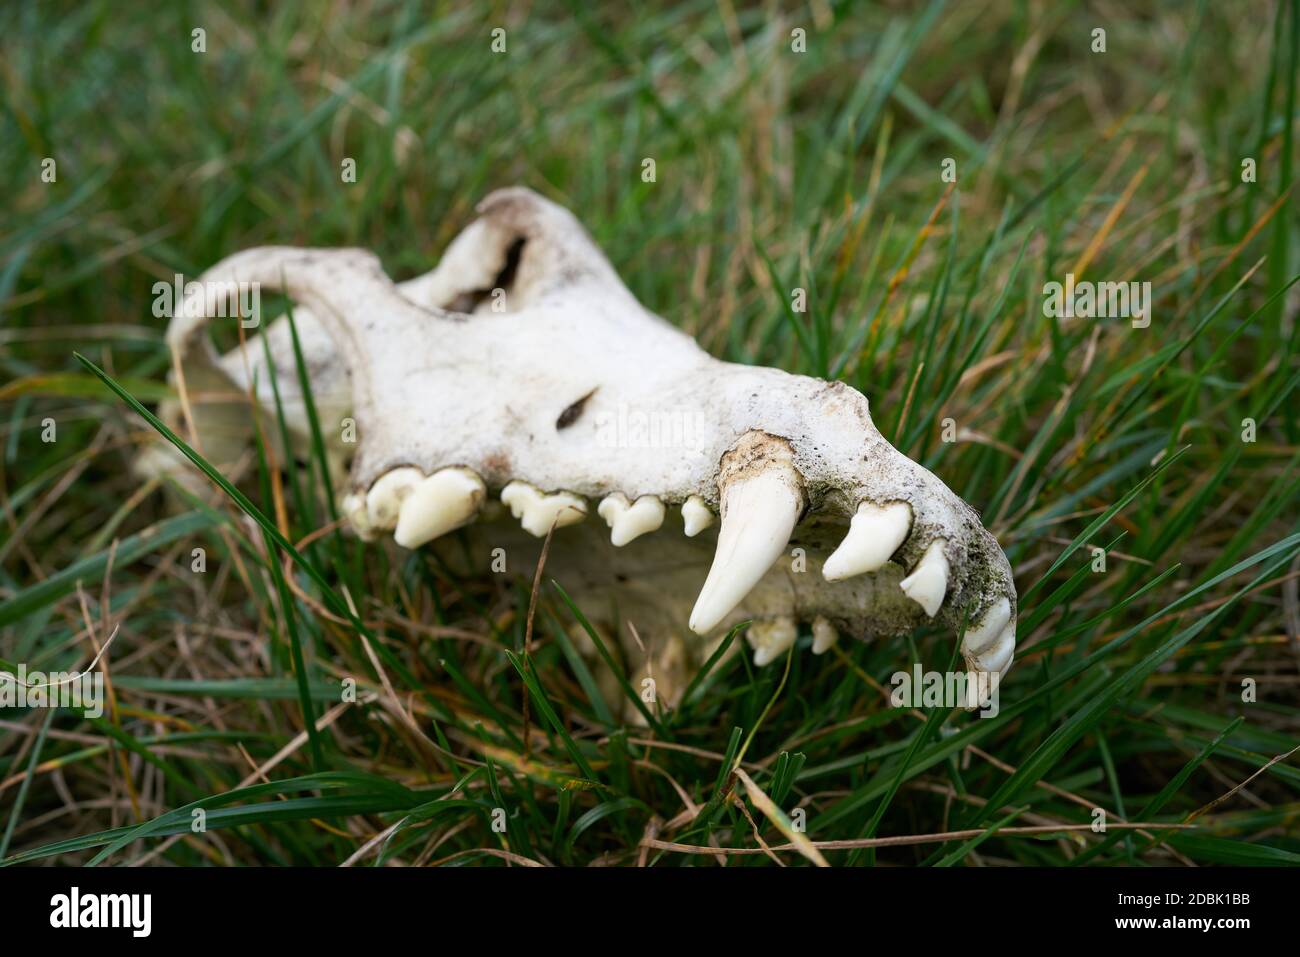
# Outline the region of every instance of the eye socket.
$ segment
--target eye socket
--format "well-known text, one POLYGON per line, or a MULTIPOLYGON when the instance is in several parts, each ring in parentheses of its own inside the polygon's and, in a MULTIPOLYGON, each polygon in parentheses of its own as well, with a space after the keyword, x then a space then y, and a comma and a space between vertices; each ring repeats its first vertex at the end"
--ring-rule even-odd
POLYGON ((515 279, 527 238, 521 236, 517 238, 507 247, 504 263, 489 287, 465 292, 449 305, 452 312, 471 313, 497 289, 509 291, 515 279))

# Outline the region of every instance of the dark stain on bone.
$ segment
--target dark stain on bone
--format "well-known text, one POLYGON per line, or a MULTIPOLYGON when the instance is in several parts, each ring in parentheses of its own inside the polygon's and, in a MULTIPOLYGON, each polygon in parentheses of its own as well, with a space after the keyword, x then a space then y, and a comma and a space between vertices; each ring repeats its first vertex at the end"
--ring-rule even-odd
POLYGON ((491 476, 509 476, 512 469, 511 460, 505 452, 498 450, 488 454, 482 463, 485 473, 491 476))
POLYGON ((563 410, 556 421, 556 430, 560 431, 570 426, 576 421, 583 411, 586 403, 598 389, 593 389, 585 395, 576 400, 563 410))

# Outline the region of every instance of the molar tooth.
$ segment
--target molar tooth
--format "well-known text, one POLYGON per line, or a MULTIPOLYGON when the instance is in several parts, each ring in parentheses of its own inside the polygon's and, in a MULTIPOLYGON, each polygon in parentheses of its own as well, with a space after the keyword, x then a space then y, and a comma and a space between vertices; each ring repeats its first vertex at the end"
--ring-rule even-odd
POLYGON ((463 467, 448 467, 440 470, 419 482, 407 495, 401 506, 394 536, 398 545, 407 548, 415 548, 469 522, 481 507, 486 495, 486 488, 481 478, 471 470, 463 467))
POLYGON ((911 523, 911 506, 905 502, 892 502, 883 506, 864 501, 859 506, 851 521, 850 530, 838 548, 823 564, 823 575, 827 581, 838 581, 860 574, 877 570, 885 564, 907 536, 911 523))
POLYGON ((687 537, 693 537, 714 523, 714 515, 700 495, 691 495, 682 505, 681 510, 684 523, 684 532, 687 537))
POLYGON ((968 629, 963 639, 962 650, 968 658, 974 658, 987 649, 1009 624, 1011 615, 1009 602, 1006 597, 999 597, 988 610, 982 622, 973 629, 968 629))
POLYGON ((900 582, 900 586, 904 593, 922 607, 928 617, 934 617, 941 605, 947 590, 950 573, 950 565, 944 553, 945 539, 936 539, 926 550, 912 573, 900 582))
POLYGON ((537 537, 544 538, 553 526, 559 528, 579 522, 586 516, 587 506, 582 498, 567 492, 544 493, 528 483, 516 480, 509 483, 501 492, 501 502, 510 508, 514 517, 521 520, 522 528, 537 537))
POLYGON ((653 495, 640 497, 630 505, 626 496, 617 492, 605 497, 596 510, 611 528, 611 543, 619 548, 643 534, 656 530, 663 524, 665 508, 661 500, 653 495))
POLYGON ((754 622, 746 632, 746 638, 754 650, 753 659, 754 665, 760 667, 767 665, 785 653, 794 643, 797 637, 797 626, 793 617, 783 616, 782 617, 754 622))
POLYGON ((689 628, 698 634, 706 634, 720 623, 750 591, 769 569, 786 546, 803 507, 798 477, 793 467, 769 463, 759 470, 735 477, 723 487, 721 499, 721 524, 714 560, 690 617, 689 628))
POLYGON ((366 502, 369 524, 372 529, 389 529, 394 527, 398 520, 401 504, 416 485, 425 477, 419 469, 408 466, 402 466, 394 469, 381 476, 375 481, 366 495, 366 502))
POLYGON ((838 631, 825 616, 817 616, 812 623, 812 633, 813 637, 812 652, 816 655, 821 655, 835 645, 839 637, 838 631))

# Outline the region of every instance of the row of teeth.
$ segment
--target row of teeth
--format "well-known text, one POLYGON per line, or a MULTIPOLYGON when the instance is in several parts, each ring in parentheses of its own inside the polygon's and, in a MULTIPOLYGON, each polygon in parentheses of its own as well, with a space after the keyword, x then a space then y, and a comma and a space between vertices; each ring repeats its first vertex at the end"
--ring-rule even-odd
MULTIPOLYGON (((1014 627, 1010 619, 1010 606, 1007 598, 999 598, 979 627, 965 633, 962 647, 968 670, 978 673, 1004 675, 1011 666, 1014 655, 1014 627)), ((753 663, 760 667, 770 664, 785 654, 798 638, 797 621, 789 615, 754 621, 745 635, 753 651, 753 663)), ((811 621, 813 655, 822 655, 835 645, 839 637, 837 629, 826 617, 818 616, 811 621)), ((987 684, 968 686, 965 707, 975 709, 981 705, 980 697, 989 690, 987 684)))
MULTIPOLYGON (((690 618, 689 627, 701 636, 715 629, 744 598, 786 548, 803 507, 802 495, 785 477, 771 470, 730 482, 722 489, 721 522, 714 560, 690 618)), ((413 549, 472 521, 487 499, 487 486, 472 469, 447 467, 427 476, 415 467, 398 467, 379 478, 365 495, 352 493, 343 501, 344 512, 362 536, 393 528, 396 544, 413 549)), ((905 501, 881 505, 862 501, 842 542, 823 564, 823 576, 835 582, 880 569, 904 542, 912 525, 912 509, 905 501)), ((545 492, 525 482, 511 481, 499 496, 525 530, 537 537, 583 520, 589 511, 585 499, 568 492, 545 492)), ((1003 673, 1010 664, 1015 639, 1009 604, 1005 598, 996 603, 976 629, 967 633, 962 646, 969 662, 980 670, 1003 673)), ((611 528, 611 544, 620 547, 662 526, 667 510, 661 498, 648 494, 633 501, 615 492, 602 500, 596 510, 611 528)), ((929 545, 913 571, 899 585, 931 618, 939 611, 952 573, 940 538, 929 545)), ((793 622, 775 621, 755 624, 756 663, 767 663, 789 647, 796 633, 793 622)), ((716 517, 700 496, 690 496, 681 507, 685 535, 693 537, 711 525, 716 517)), ((825 651, 833 643, 827 622, 819 631, 814 621, 814 651, 825 651)))
MULTIPOLYGON (((487 499, 487 486, 476 473, 465 467, 447 467, 427 476, 415 467, 399 467, 380 477, 365 494, 352 493, 344 498, 343 510, 358 532, 369 538, 379 531, 393 529, 396 543, 411 550, 472 521, 487 499)), ((584 520, 588 511, 587 500, 568 492, 545 493, 524 481, 512 481, 502 489, 500 499, 530 534, 544 538, 552 527, 561 528, 584 520)), ((631 502, 621 493, 612 493, 601 502, 596 512, 610 525, 612 544, 620 547, 661 526, 667 513, 661 498, 648 494, 631 502)), ((701 496, 690 496, 681 507, 685 535, 693 537, 714 524, 715 516, 701 496)))

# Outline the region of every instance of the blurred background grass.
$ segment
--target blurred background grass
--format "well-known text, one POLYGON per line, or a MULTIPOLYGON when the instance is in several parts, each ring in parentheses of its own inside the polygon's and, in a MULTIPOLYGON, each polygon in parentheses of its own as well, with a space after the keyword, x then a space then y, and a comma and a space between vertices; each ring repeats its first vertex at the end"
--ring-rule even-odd
MULTIPOLYGON (((737 765, 788 814, 799 808, 832 864, 1300 863, 1300 771, 1283 756, 1300 742, 1297 492, 1294 151, 1297 3, 705 3, 630 9, 573 4, 259 3, 9 3, 1 9, 0 429, 0 658, 47 669, 76 667, 111 632, 112 707, 103 719, 10 709, 0 714, 0 859, 275 864, 520 862, 763 866, 785 823, 728 771, 737 765), (153 431, 72 358, 79 350, 148 404, 160 399, 169 362, 151 288, 253 244, 360 245, 376 250, 395 279, 426 271, 492 187, 527 184, 575 211, 641 300, 723 357, 847 380, 869 396, 881 431, 976 506, 1011 556, 1021 597, 1020 650, 996 719, 888 707, 889 674, 915 661, 946 668, 954 638, 927 631, 893 647, 850 643, 822 659, 796 651, 788 676, 735 659, 655 729, 622 728, 587 697, 561 637, 576 614, 549 583, 541 590, 535 649, 522 649, 530 582, 459 581, 425 556, 312 542, 302 548, 332 593, 291 565, 283 583, 268 539, 221 496, 179 512, 128 466, 153 431), (1152 325, 1044 318, 1042 285, 1066 274, 1154 284, 1152 325), (342 594, 354 600, 383 662, 331 608, 342 594), (1092 833, 1093 811, 1148 826, 1092 833), (790 312, 792 288, 808 289, 809 313, 790 312), (340 680, 356 678, 360 700, 340 704, 340 680), (207 832, 190 833, 193 806, 207 808, 207 832), (191 572, 192 548, 208 549, 207 574, 191 572), (1105 573, 1091 571, 1093 545, 1109 548, 1105 573), (356 183, 341 182, 343 160, 356 160, 356 183), (947 417, 960 441, 939 441, 947 417), (954 191, 939 173, 955 159, 954 191), (324 724, 309 742, 305 714, 324 724)), ((295 543, 317 530, 312 511, 291 510, 282 532, 295 543)), ((319 473, 298 462, 289 481, 320 489, 319 473)), ((265 476, 249 490, 269 515, 265 476)))

